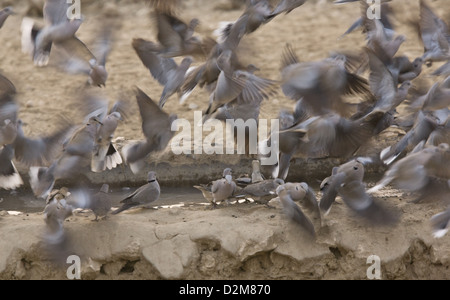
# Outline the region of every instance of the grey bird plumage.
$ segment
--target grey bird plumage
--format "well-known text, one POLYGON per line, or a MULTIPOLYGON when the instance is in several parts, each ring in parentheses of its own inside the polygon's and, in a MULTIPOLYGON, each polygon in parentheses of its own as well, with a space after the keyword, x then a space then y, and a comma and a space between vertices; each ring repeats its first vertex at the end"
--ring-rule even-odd
POLYGON ((13 161, 14 157, 14 149, 11 145, 7 145, 0 148, 0 188, 8 190, 14 190, 18 188, 23 185, 23 181, 21 176, 17 170, 15 166, 13 161))
POLYGON ((320 61, 310 62, 300 62, 297 56, 290 45, 286 46, 283 56, 281 68, 281 87, 284 94, 289 98, 296 101, 303 97, 303 103, 311 115, 323 115, 332 112, 339 112, 345 115, 348 111, 342 97, 347 94, 369 94, 369 89, 367 81, 363 78, 346 70, 346 55, 338 54, 320 61))
POLYGON ((280 179, 268 179, 261 182, 256 183, 248 185, 239 191, 236 197, 239 198, 252 198, 255 202, 267 205, 270 200, 276 197, 276 191, 277 187, 284 184, 284 181, 280 179))
POLYGON ((434 62, 442 61, 446 61, 450 59, 450 48, 449 44, 450 42, 448 25, 440 18, 436 14, 424 0, 420 0, 420 16, 419 25, 420 35, 424 48, 424 53, 422 57, 423 61, 429 66, 434 62))
POLYGON ((398 217, 396 213, 388 208, 370 195, 366 193, 366 187, 363 181, 364 175, 364 167, 365 159, 358 158, 333 169, 332 175, 324 180, 321 185, 322 187, 323 195, 319 205, 321 210, 327 214, 331 208, 331 206, 337 196, 341 196, 345 204, 358 216, 372 225, 393 225, 397 223, 398 217))
POLYGON ((410 154, 396 162, 386 171, 382 179, 372 188, 367 193, 374 193, 380 190, 389 184, 399 189, 419 194, 415 202, 420 201, 423 197, 428 197, 434 193, 433 183, 437 180, 448 190, 448 181, 450 178, 450 154, 449 145, 444 143, 437 146, 427 146, 422 141, 410 154))
POLYGON ((48 65, 50 57, 51 50, 54 45, 61 48, 70 53, 80 57, 87 62, 96 61, 95 57, 82 41, 78 39, 75 35, 82 23, 81 19, 68 20, 69 3, 63 0, 46 0, 43 9, 43 14, 45 26, 42 28, 37 27, 32 19, 24 18, 22 25, 22 50, 32 56, 35 65, 40 67, 48 65))
POLYGON ((152 152, 162 151, 168 145, 174 134, 171 129, 172 123, 176 120, 177 116, 175 115, 170 115, 161 110, 161 108, 148 96, 141 90, 137 88, 136 97, 142 121, 142 130, 146 139, 137 143, 125 145, 122 150, 123 157, 134 173, 138 173, 142 168, 144 163, 144 159, 152 152))
POLYGON ((124 101, 120 100, 116 101, 113 106, 109 109, 109 101, 101 96, 98 96, 93 94, 89 94, 83 97, 84 99, 83 105, 85 117, 87 119, 94 116, 98 118, 101 123, 96 134, 95 141, 95 146, 91 164, 91 170, 94 172, 102 172, 108 169, 110 170, 123 163, 122 157, 113 142, 115 132, 120 123, 127 118, 129 111, 124 101))
POLYGON ((116 210, 113 211, 112 214, 117 214, 121 212, 132 208, 147 207, 151 204, 159 199, 161 191, 159 184, 156 177, 156 172, 150 171, 147 176, 147 184, 143 185, 133 193, 129 195, 121 201, 122 206, 116 210))
POLYGON ((50 192, 52 190, 56 180, 66 178, 74 178, 74 176, 81 173, 90 166, 90 164, 95 145, 95 138, 99 125, 99 121, 97 117, 92 117, 85 125, 81 126, 73 133, 71 137, 64 145, 63 154, 48 167, 31 167, 29 172, 30 178, 30 184, 34 193, 37 197, 46 198, 50 192))
POLYGON ((186 74, 193 61, 193 57, 187 57, 183 59, 181 63, 178 66, 174 59, 161 56, 156 50, 156 46, 154 43, 140 39, 133 39, 133 47, 144 65, 149 69, 151 74, 164 88, 164 89, 160 98, 159 104, 162 109, 166 102, 173 94, 178 93, 180 99, 181 97, 181 88, 185 80, 186 74))
POLYGON ((283 185, 277 186, 276 192, 280 199, 283 209, 284 214, 291 220, 295 222, 300 225, 302 229, 306 231, 311 237, 315 237, 315 229, 313 224, 309 218, 305 215, 298 205, 294 202, 287 189, 283 185))
POLYGON ((112 202, 109 194, 109 185, 107 184, 103 184, 100 190, 91 197, 88 207, 89 208, 94 212, 95 216, 95 221, 97 221, 98 217, 105 218, 106 218, 112 207, 112 202))
POLYGON ((207 184, 194 185, 194 189, 195 188, 201 191, 204 198, 213 205, 214 209, 217 205, 217 202, 226 201, 234 196, 237 189, 236 184, 232 180, 232 170, 229 168, 224 169, 222 174, 222 178, 211 182, 207 184))
POLYGON ((335 200, 338 195, 338 189, 342 186, 351 182, 362 182, 364 177, 364 165, 358 159, 354 159, 338 167, 334 167, 332 171, 332 175, 324 180, 321 185, 323 194, 320 202, 319 206, 322 212, 326 215, 330 212, 331 207, 335 200))
POLYGON ((6 7, 1 10, 0 11, 0 28, 2 28, 4 24, 8 17, 15 14, 15 13, 12 7, 8 6, 10 7, 6 7))
POLYGON ((448 209, 440 213, 436 214, 430 219, 433 235, 436 238, 442 238, 447 233, 450 228, 450 208, 448 208, 448 209))

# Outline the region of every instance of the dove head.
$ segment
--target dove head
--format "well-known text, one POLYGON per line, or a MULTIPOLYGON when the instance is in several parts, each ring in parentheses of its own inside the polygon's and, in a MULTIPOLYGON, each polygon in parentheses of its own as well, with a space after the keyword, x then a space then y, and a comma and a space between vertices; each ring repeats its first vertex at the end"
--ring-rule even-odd
POLYGON ((280 179, 281 178, 277 178, 273 180, 275 181, 274 182, 276 186, 281 186, 285 184, 284 180, 280 179))
POLYGON ((152 182, 156 181, 156 172, 152 171, 151 170, 148 174, 147 180, 148 182, 152 182))
POLYGON ((226 169, 225 168, 223 172, 223 176, 225 179, 227 175, 232 176, 232 170, 231 168, 227 168, 226 169))
POLYGON ((100 192, 107 193, 109 192, 109 185, 107 184, 103 184, 100 190, 100 192))
POLYGON ((184 66, 187 70, 190 66, 194 61, 193 57, 189 56, 188 56, 184 58, 181 63, 181 66, 184 66))
POLYGON ((340 167, 341 170, 345 172, 348 180, 346 181, 352 181, 357 180, 362 181, 364 176, 364 165, 360 162, 356 160, 354 160, 340 167))
POLYGON ((423 60, 421 57, 419 57, 415 59, 412 64, 413 64, 414 69, 420 69, 422 66, 424 61, 423 60))
POLYGON ((120 113, 118 112, 114 112, 110 114, 110 117, 116 120, 119 120, 123 121, 123 119, 120 113))
POLYGON ((299 185, 300 187, 306 191, 310 188, 309 187, 307 183, 303 182, 302 181, 299 185))
POLYGON ((276 193, 279 197, 285 190, 286 192, 286 189, 284 185, 279 185, 276 190, 276 193))
POLYGON ((7 7, 0 11, 0 15, 14 15, 16 14, 11 6, 10 6, 8 7, 7 7))

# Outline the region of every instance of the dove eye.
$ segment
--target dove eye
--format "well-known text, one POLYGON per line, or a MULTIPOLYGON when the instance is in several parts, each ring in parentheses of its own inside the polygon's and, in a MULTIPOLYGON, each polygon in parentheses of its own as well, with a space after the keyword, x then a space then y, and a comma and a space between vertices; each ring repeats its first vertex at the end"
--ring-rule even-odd
POLYGON ((355 165, 354 170, 358 170, 358 166, 357 168, 355 165))

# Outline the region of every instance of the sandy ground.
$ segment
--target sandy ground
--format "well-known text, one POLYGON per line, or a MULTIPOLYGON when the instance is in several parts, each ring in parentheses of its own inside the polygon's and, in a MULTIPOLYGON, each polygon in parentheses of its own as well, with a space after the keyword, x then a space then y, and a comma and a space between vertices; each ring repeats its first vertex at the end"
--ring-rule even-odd
MULTIPOLYGON (((383 278, 390 279, 402 278, 409 279, 450 278, 447 236, 440 240, 432 240, 428 221, 431 216, 444 208, 437 202, 415 205, 408 203, 411 198, 397 191, 385 190, 377 197, 402 213, 401 223, 395 228, 372 229, 355 220, 341 201, 331 212, 323 228, 318 231, 318 240, 308 245, 296 239, 295 231, 277 211, 249 204, 228 207, 212 212, 202 206, 179 208, 175 210, 139 211, 118 216, 99 224, 90 222, 91 215, 77 215, 69 219, 66 227, 78 237, 87 232, 93 233, 87 236, 101 241, 97 249, 85 248, 84 254, 97 263, 85 278, 215 278, 282 278, 300 279, 307 278, 365 278, 366 256, 379 253, 383 261, 396 263, 383 265, 383 278), (181 264, 175 271, 148 254, 152 246, 161 253, 185 240, 172 242, 176 231, 188 221, 193 231, 183 231, 182 237, 188 236, 188 259, 179 254, 181 264), (139 244, 129 260, 123 245, 115 247, 122 234, 135 237, 126 240, 139 244), (170 237, 148 238, 144 230, 156 231, 164 227, 166 223, 170 237), (218 228, 231 228, 235 221, 251 233, 242 233, 235 227, 224 238, 218 228), (128 262, 138 261, 136 272, 120 272, 128 262), (243 244, 228 246, 232 239, 238 239, 243 244), (224 266, 229 255, 234 258, 233 263, 224 266), (362 269, 361 273, 353 273, 354 264, 362 269), (252 240, 251 235, 261 237, 260 241, 252 240), (209 223, 210 230, 206 230, 203 223, 209 223), (108 238, 100 238, 102 230, 108 238), (143 226, 134 232, 137 223, 143 226), (267 238, 265 246, 259 244, 267 238), (101 265, 115 264, 105 268, 101 265), (118 228, 119 234, 112 234, 118 228)), ((278 17, 243 41, 245 50, 244 59, 260 68, 259 75, 273 79, 279 79, 279 66, 284 44, 291 43, 302 61, 321 60, 334 50, 359 50, 364 44, 363 36, 356 32, 342 39, 337 39, 360 15, 358 4, 335 6, 323 0, 321 5, 311 1, 302 7, 285 16, 278 17)), ((0 7, 13 4, 19 14, 9 18, 0 32, 0 70, 15 83, 19 93, 20 115, 27 135, 34 136, 51 132, 59 115, 63 115, 75 122, 82 121, 78 112, 80 91, 85 85, 86 77, 81 75, 68 75, 51 65, 45 68, 35 68, 27 54, 21 53, 20 24, 28 5, 26 0, 8 1, 0 0, 0 7)), ((134 87, 139 87, 154 99, 158 99, 162 90, 143 65, 131 47, 131 39, 138 37, 155 40, 155 32, 148 16, 151 10, 140 1, 82 1, 82 12, 87 18, 78 33, 79 38, 91 45, 100 21, 96 16, 105 11, 121 22, 107 65, 109 76, 106 88, 101 91, 113 102, 120 97, 129 104, 132 117, 119 126, 115 135, 130 140, 142 138, 138 109, 132 93, 134 87)), ((0 217, 0 234, 4 236, 0 248, 0 278, 58 278, 63 275, 44 266, 38 253, 40 231, 44 225, 41 214, 0 217)), ((166 153, 149 167, 159 165, 164 181, 181 184, 183 174, 196 173, 183 182, 188 185, 200 177, 205 183, 211 174, 218 175, 226 164, 239 167, 239 173, 250 165, 242 165, 239 157, 176 157, 166 153), (169 169, 165 163, 173 164, 179 167, 169 169)), ((198 34, 209 36, 221 21, 236 20, 242 12, 238 10, 227 10, 228 1, 187 0, 182 11, 182 19, 200 18, 201 24, 198 34)), ((413 30, 406 25, 408 19, 418 16, 418 1, 394 1, 397 31, 408 36, 399 53, 412 58, 422 55, 423 48, 413 30)), ((185 104, 180 105, 175 97, 168 100, 165 109, 189 120, 193 119, 193 108, 206 109, 208 96, 204 91, 196 90, 185 104)), ((304 162, 292 172, 291 180, 314 181, 323 179, 336 161, 331 160, 324 164, 304 162), (302 167, 316 177, 302 176, 302 167)), ((263 104, 261 118, 274 118, 281 108, 291 109, 293 103, 280 92, 263 104)), ((382 146, 398 138, 403 133, 396 130, 384 132, 372 150, 381 150, 382 146)), ((139 182, 144 176, 133 176, 129 171, 122 169, 113 177, 116 181, 139 182)), ((432 5, 441 16, 445 14, 446 0, 433 1, 432 5)), ((107 174, 93 177, 93 182, 98 183, 111 177, 107 174)), ((424 71, 421 80, 430 81, 429 75, 435 67, 424 71)))

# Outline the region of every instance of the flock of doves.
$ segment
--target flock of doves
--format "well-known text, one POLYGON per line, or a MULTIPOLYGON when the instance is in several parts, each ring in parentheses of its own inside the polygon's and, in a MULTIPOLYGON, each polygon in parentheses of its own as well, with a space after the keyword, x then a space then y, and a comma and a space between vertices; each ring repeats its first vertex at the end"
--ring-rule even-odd
MULTIPOLYGON (((450 94, 450 27, 431 9, 426 0, 420 0, 420 14, 411 24, 415 26, 424 48, 423 56, 414 59, 397 54, 406 38, 393 30, 391 0, 381 0, 381 18, 368 18, 369 3, 364 0, 336 0, 335 3, 360 2, 361 16, 344 35, 360 29, 367 43, 357 54, 334 52, 320 61, 302 62, 290 43, 285 46, 281 61, 279 81, 257 76, 258 66, 241 64, 238 48, 243 37, 263 31, 266 23, 301 6, 308 0, 247 0, 242 14, 236 21, 224 24, 217 39, 197 34, 198 18, 185 23, 176 15, 181 4, 179 0, 147 0, 152 9, 151 17, 157 29, 157 42, 136 38, 131 43, 136 53, 153 78, 164 87, 158 104, 140 89, 134 90, 141 117, 144 140, 124 146, 120 154, 113 142, 114 133, 120 122, 127 117, 126 105, 119 101, 110 109, 107 102, 91 93, 85 93, 85 118, 82 126, 75 127, 63 118, 58 131, 46 137, 28 138, 23 133, 14 83, 0 74, 0 189, 15 189, 24 184, 12 161, 17 161, 30 167, 30 184, 36 197, 48 199, 44 213, 50 240, 59 241, 63 235, 63 223, 75 208, 92 209, 97 219, 111 212, 111 202, 108 196, 109 186, 105 184, 97 194, 84 191, 53 190, 56 181, 63 179, 74 179, 87 169, 99 173, 125 162, 135 174, 142 170, 150 153, 165 149, 173 136, 171 125, 178 117, 164 111, 165 102, 176 94, 183 103, 196 87, 205 89, 210 95, 205 118, 258 120, 261 104, 275 94, 280 86, 284 95, 295 103, 293 111, 280 111, 280 130, 276 132, 278 139, 267 143, 277 142, 279 147, 278 161, 269 180, 261 174, 259 160, 253 160, 252 175, 245 178, 233 178, 232 169, 224 169, 223 177, 208 184, 195 186, 213 206, 231 199, 251 199, 269 205, 270 200, 278 195, 285 214, 313 238, 317 229, 311 220, 319 220, 329 212, 336 198, 340 196, 346 205, 359 216, 372 224, 395 225, 400 217, 372 194, 389 185, 417 196, 417 202, 440 191, 447 199, 450 191, 450 133, 449 116, 450 94), (320 202, 307 183, 285 183, 292 156, 308 158, 338 157, 348 162, 333 169, 331 175, 322 181, 320 202), (407 132, 402 138, 373 157, 360 157, 355 154, 362 146, 391 126, 396 126, 407 132), (364 182, 364 165, 381 162, 389 167, 378 184, 369 190, 364 182), (436 63, 443 63, 432 75, 435 83, 420 90, 411 85, 425 68, 436 63), (401 115, 396 110, 401 103, 406 105, 405 113, 401 115), (358 97, 359 103, 348 103, 347 97, 358 97), (316 216, 311 219, 302 211, 301 206, 316 216), (199 64, 193 67, 194 58, 199 64)), ((92 51, 75 35, 83 19, 68 20, 66 12, 69 7, 65 0, 46 0, 43 9, 44 25, 39 25, 32 19, 24 18, 22 25, 22 46, 37 67, 47 66, 51 58, 50 53, 57 50, 66 54, 66 71, 86 74, 87 84, 95 88, 105 86, 108 76, 106 64, 113 37, 113 26, 107 22, 98 39, 97 51, 92 51)), ((131 208, 150 206, 161 194, 155 171, 150 171, 146 184, 122 200, 122 206, 111 213, 115 214, 131 208)), ((450 208, 431 219, 434 236, 441 237, 447 232, 450 218, 450 208)), ((0 11, 0 28, 14 9, 8 7, 0 11)))

